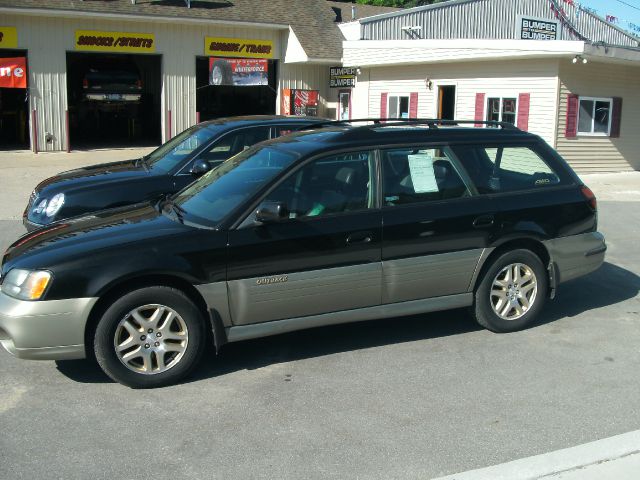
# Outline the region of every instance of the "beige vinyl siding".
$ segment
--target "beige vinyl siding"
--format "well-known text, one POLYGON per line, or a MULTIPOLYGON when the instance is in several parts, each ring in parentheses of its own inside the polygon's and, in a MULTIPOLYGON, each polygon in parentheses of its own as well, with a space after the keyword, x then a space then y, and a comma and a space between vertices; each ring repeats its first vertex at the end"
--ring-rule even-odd
MULTIPOLYGON (((162 139, 166 142, 168 114, 171 110, 171 135, 175 134, 196 123, 196 91, 195 86, 196 56, 204 56, 204 41, 206 36, 273 40, 274 44, 274 58, 279 58, 281 50, 281 31, 267 29, 201 24, 181 24, 177 22, 146 22, 117 19, 42 17, 12 14, 2 16, 2 25, 18 27, 18 49, 28 50, 30 111, 35 109, 37 113, 38 145, 40 151, 63 150, 67 148, 67 136, 65 120, 65 113, 68 107, 67 95, 66 52, 75 52, 75 30, 84 30, 137 32, 155 34, 156 46, 154 54, 162 55, 161 65, 162 71, 162 139), (47 132, 52 135, 52 142, 44 143, 47 132)), ((31 135, 33 135, 33 126, 30 121, 31 135)))
POLYGON ((639 170, 640 166, 640 97, 640 67, 603 63, 573 64, 567 61, 562 63, 560 69, 560 100, 558 114, 558 127, 557 150, 572 166, 577 172, 588 173, 639 170), (567 106, 567 98, 569 94, 584 96, 609 98, 614 97, 622 97, 622 114, 620 138, 614 138, 599 136, 581 136, 570 138, 565 138, 567 106))
POLYGON ((322 117, 330 116, 335 119, 336 109, 337 94, 334 90, 329 88, 329 79, 330 67, 326 65, 293 63, 289 64, 281 63, 279 73, 277 112, 280 113, 281 105, 281 97, 283 89, 319 90, 319 102, 318 115, 322 117))
POLYGON ((443 64, 433 64, 372 68, 363 75, 369 81, 356 84, 356 89, 369 88, 368 105, 364 105, 360 102, 354 106, 355 116, 380 116, 381 93, 386 92, 390 95, 407 95, 413 92, 418 92, 418 116, 424 118, 433 118, 437 116, 438 98, 438 86, 456 85, 456 101, 455 118, 461 120, 473 120, 475 116, 476 93, 485 93, 485 111, 487 97, 517 97, 521 93, 530 93, 529 131, 539 135, 553 146, 556 134, 556 108, 558 95, 557 60, 529 60, 527 61, 496 61, 443 64), (431 80, 433 87, 429 90, 426 83, 427 79, 431 80))

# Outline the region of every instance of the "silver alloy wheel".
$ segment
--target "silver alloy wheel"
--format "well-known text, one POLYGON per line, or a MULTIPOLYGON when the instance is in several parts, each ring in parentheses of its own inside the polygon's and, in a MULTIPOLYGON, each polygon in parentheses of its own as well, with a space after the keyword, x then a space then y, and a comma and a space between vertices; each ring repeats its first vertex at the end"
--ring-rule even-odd
POLYGON ((188 331, 186 323, 178 313, 169 307, 158 304, 149 304, 138 307, 131 311, 119 322, 114 335, 114 346, 117 357, 128 369, 141 374, 149 375, 158 374, 166 371, 178 364, 186 351, 188 343, 188 331))
POLYGON ((223 73, 222 68, 218 65, 217 65, 212 68, 211 79, 211 83, 214 85, 221 85, 223 80, 223 73))
POLYGON ((534 304, 537 294, 537 281, 534 271, 528 266, 521 263, 514 263, 503 268, 496 276, 492 284, 490 295, 490 302, 494 312, 502 319, 507 320, 515 320, 520 318, 527 313, 534 304))

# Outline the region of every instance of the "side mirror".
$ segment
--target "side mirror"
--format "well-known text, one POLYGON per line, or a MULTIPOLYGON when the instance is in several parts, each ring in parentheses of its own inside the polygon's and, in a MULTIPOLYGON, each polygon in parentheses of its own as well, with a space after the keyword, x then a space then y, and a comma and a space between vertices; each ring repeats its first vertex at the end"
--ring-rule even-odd
POLYGON ((287 207, 283 202, 273 201, 268 201, 263 203, 262 203, 256 212, 255 217, 255 221, 262 223, 271 223, 280 221, 289 217, 289 213, 287 207))
POLYGON ((207 161, 202 159, 196 159, 190 170, 190 173, 196 176, 200 176, 206 173, 210 170, 211 170, 211 167, 207 161))

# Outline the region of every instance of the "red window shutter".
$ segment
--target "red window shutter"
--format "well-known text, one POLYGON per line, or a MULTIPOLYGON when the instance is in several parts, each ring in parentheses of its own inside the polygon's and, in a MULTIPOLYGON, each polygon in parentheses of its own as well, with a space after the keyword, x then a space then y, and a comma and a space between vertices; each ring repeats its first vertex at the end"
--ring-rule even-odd
POLYGON ((574 94, 569 94, 567 97, 567 108, 566 121, 565 138, 573 138, 577 136, 578 119, 579 101, 579 96, 574 94))
POLYGON ((388 93, 382 93, 381 96, 380 114, 380 118, 382 118, 386 119, 388 114, 388 93))
POLYGON ((409 118, 414 118, 412 119, 418 118, 418 93, 416 92, 412 92, 414 93, 410 93, 409 112, 409 118))
MULTIPOLYGON (((476 93, 475 111, 475 115, 474 119, 476 122, 480 122, 485 120, 484 115, 485 93, 476 93)), ((482 126, 482 123, 476 123, 475 126, 478 127, 482 126)))
POLYGON ((622 98, 618 97, 614 97, 612 100, 611 126, 610 137, 615 138, 619 138, 620 136, 621 123, 622 103, 622 98))
POLYGON ((519 95, 518 104, 517 127, 524 131, 528 131, 529 118, 530 106, 530 93, 522 93, 519 95))

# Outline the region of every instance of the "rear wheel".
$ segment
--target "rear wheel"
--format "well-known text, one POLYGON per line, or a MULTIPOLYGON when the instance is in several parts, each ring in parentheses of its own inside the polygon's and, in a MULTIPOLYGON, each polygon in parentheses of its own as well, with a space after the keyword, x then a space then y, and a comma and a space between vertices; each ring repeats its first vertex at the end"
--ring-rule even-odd
POLYGON ((507 252, 499 256, 486 271, 476 290, 472 312, 479 324, 494 332, 507 332, 516 331, 527 327, 533 322, 543 308, 546 298, 548 283, 547 273, 539 257, 529 250, 519 249, 507 252))
POLYGON ((202 354, 206 337, 202 315, 190 299, 177 289, 161 286, 154 286, 131 291, 114 302, 104 313, 97 326, 94 338, 94 350, 98 363, 106 374, 117 382, 135 388, 149 388, 162 386, 174 383, 185 377, 196 365, 202 354))

